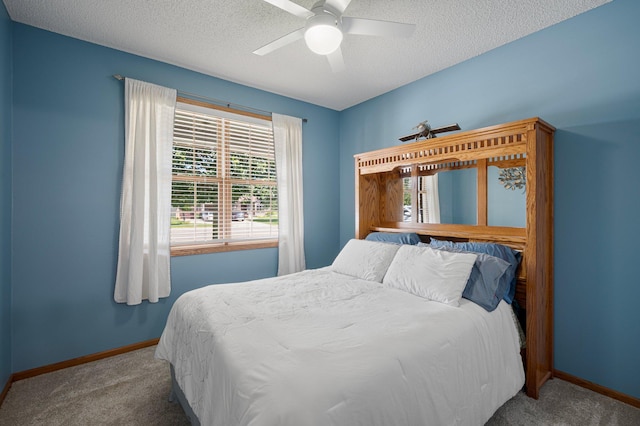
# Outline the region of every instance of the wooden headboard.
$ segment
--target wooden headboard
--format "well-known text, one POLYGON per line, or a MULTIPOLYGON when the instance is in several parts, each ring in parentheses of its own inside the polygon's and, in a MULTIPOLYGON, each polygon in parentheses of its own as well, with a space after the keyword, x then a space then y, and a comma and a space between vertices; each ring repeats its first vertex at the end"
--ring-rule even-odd
POLYGON ((518 284, 515 298, 525 310, 526 326, 526 348, 524 356, 527 394, 538 399, 540 386, 552 376, 553 368, 553 143, 554 127, 536 117, 524 120, 473 130, 355 155, 355 184, 356 238, 364 239, 371 231, 400 232, 415 232, 427 240, 431 237, 464 241, 495 242, 510 246, 523 252, 523 260, 518 271, 518 284), (412 197, 411 221, 403 222, 403 178, 409 178, 416 189, 419 177, 442 171, 470 167, 477 168, 477 225, 418 223, 417 196, 412 197), (487 191, 487 169, 490 164, 503 168, 526 166, 526 227, 519 228, 488 225, 487 191))

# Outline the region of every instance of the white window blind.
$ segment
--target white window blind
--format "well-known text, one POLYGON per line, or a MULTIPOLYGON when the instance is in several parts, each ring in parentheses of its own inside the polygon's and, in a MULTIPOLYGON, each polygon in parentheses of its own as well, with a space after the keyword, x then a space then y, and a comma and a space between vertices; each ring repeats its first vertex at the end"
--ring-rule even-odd
POLYGON ((277 189, 272 122, 178 102, 174 123, 171 238, 172 246, 218 244, 232 242, 271 240, 277 239, 278 227, 277 189))
POLYGON ((428 197, 428 193, 427 176, 421 176, 418 180, 418 222, 421 223, 433 223, 429 209, 428 197))
MULTIPOLYGON (((410 177, 404 177, 403 180, 403 222, 412 222, 412 183, 410 177)), ((409 172, 410 174, 410 167, 409 172)))

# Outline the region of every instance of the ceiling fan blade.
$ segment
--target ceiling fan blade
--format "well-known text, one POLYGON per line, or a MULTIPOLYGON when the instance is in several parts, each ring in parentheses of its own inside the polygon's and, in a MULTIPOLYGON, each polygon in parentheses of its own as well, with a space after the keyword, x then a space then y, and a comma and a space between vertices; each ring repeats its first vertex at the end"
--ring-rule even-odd
POLYGON ((307 9, 289 0, 263 0, 283 10, 301 18, 306 19, 314 15, 314 13, 307 9))
POLYGON ((339 46, 335 51, 328 55, 327 56, 331 69, 335 73, 339 72, 344 71, 345 67, 344 59, 341 50, 339 46))
POLYGON ((342 23, 343 31, 348 34, 399 37, 410 37, 413 33, 415 29, 415 24, 409 24, 360 18, 342 17, 342 23))
POLYGON ((262 56, 272 52, 280 48, 296 41, 304 37, 304 28, 301 28, 273 41, 262 47, 258 49, 253 52, 254 54, 262 56))
POLYGON ((352 0, 326 0, 324 5, 328 5, 330 6, 336 10, 341 14, 344 12, 349 5, 351 1, 352 0))

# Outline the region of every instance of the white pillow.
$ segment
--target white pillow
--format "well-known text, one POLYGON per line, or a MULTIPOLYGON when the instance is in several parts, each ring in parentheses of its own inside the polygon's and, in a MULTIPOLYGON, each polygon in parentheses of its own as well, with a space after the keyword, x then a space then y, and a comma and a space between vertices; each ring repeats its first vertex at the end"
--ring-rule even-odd
POLYGON ((456 253, 433 249, 429 247, 423 247, 403 245, 399 249, 384 278, 383 282, 386 286, 399 289, 424 298, 453 306, 459 306, 459 301, 471 272, 474 263, 477 255, 470 253, 456 253))
POLYGON ((400 246, 395 244, 354 239, 351 239, 340 252, 332 264, 332 269, 337 272, 366 280, 381 282, 387 270, 400 246))

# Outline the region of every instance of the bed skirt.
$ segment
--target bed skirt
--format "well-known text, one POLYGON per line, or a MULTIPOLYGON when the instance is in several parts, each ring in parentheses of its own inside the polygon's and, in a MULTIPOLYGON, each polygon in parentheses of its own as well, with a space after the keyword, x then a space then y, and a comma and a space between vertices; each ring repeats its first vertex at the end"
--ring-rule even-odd
POLYGON ((193 411, 186 398, 175 377, 174 366, 170 364, 171 379, 172 383, 169 401, 173 403, 178 402, 189 419, 192 426, 200 426, 200 422, 196 415, 193 411))

